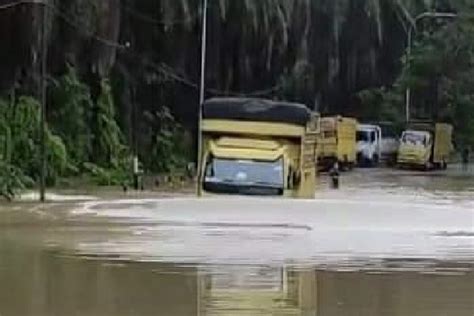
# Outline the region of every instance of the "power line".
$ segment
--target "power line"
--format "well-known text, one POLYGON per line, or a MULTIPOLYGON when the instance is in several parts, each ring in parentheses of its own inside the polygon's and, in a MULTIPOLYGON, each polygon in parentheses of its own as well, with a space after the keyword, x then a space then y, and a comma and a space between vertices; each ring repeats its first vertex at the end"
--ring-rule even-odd
POLYGON ((5 4, 0 5, 0 10, 8 9, 16 7, 21 5, 28 4, 44 4, 46 3, 42 0, 17 0, 19 1, 12 2, 5 4))
MULTIPOLYGON (((163 62, 157 63, 147 60, 142 55, 132 51, 126 46, 115 41, 97 35, 92 31, 88 30, 83 24, 76 21, 68 14, 62 11, 57 7, 42 0, 21 0, 11 4, 0 5, 0 9, 7 9, 26 4, 41 4, 51 8, 65 23, 78 30, 85 30, 86 36, 108 46, 114 47, 126 52, 140 60, 143 65, 150 67, 173 80, 196 90, 200 89, 199 88, 198 84, 189 79, 186 75, 180 74, 172 67, 163 62)), ((280 84, 266 89, 245 93, 226 90, 211 89, 206 89, 206 92, 216 95, 242 97, 252 97, 265 96, 277 91, 281 90, 282 86, 280 84)))
MULTIPOLYGON (((199 88, 198 84, 193 82, 184 75, 178 73, 170 66, 163 62, 157 63, 147 60, 148 61, 142 60, 142 63, 146 66, 150 67, 158 71, 162 74, 193 89, 198 90, 199 88)), ((281 90, 282 86, 280 85, 275 85, 273 87, 261 90, 254 91, 246 93, 213 89, 206 89, 206 92, 215 95, 225 96, 244 97, 251 97, 266 96, 274 92, 281 90)), ((140 58, 140 56, 132 53, 136 57, 140 58)))

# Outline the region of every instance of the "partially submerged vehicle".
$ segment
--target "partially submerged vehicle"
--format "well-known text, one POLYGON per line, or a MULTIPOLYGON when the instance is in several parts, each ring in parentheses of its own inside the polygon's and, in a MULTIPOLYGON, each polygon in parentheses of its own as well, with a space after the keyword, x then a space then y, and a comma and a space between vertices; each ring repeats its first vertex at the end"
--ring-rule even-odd
POLYGON ((411 123, 403 133, 400 142, 397 161, 398 165, 403 168, 421 168, 426 170, 435 169, 446 169, 448 165, 451 153, 453 149, 452 140, 453 129, 452 125, 444 123, 411 123))
POLYGON ((201 162, 199 169, 198 195, 213 194, 227 194, 281 196, 300 198, 313 198, 315 194, 317 171, 317 144, 320 128, 319 115, 310 111, 306 106, 300 104, 259 99, 235 98, 214 98, 203 103, 203 118, 201 126, 202 139, 201 162))

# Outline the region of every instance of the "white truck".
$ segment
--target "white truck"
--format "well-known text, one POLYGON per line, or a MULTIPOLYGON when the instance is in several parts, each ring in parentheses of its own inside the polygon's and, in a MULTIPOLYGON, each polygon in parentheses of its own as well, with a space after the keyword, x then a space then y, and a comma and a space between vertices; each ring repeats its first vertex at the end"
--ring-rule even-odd
POLYGON ((399 145, 399 140, 394 131, 393 125, 389 123, 383 123, 379 124, 363 124, 358 126, 357 133, 357 159, 358 165, 365 166, 375 166, 382 161, 388 164, 392 164, 396 162, 396 158, 399 145))
POLYGON ((382 131, 380 127, 376 125, 363 124, 359 125, 358 124, 356 137, 357 141, 357 161, 358 165, 363 166, 377 166, 381 158, 382 152, 382 131))

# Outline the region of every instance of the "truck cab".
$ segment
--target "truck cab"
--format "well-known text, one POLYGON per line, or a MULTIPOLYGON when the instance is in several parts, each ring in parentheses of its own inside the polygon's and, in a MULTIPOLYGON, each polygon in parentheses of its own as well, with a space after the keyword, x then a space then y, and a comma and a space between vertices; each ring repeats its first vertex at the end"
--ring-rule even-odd
POLYGON ((400 143, 400 147, 399 151, 398 160, 399 164, 411 165, 413 166, 417 165, 428 168, 429 166, 432 148, 432 134, 426 131, 407 130, 402 133, 400 143))
POLYGON ((319 131, 319 115, 308 110, 304 105, 259 99, 233 98, 213 98, 203 104, 203 118, 201 126, 202 147, 198 183, 198 195, 241 195, 280 196, 300 198, 314 198, 316 186, 317 143, 319 131))
POLYGON ((357 144, 357 161, 359 165, 376 166, 379 162, 381 157, 382 143, 382 131, 380 127, 375 125, 358 125, 357 130, 356 136, 357 144))
POLYGON ((434 124, 422 124, 414 125, 402 133, 398 155, 397 162, 400 167, 422 168, 426 170, 436 168, 441 169, 445 169, 448 163, 450 154, 452 150, 452 133, 453 129, 451 125, 440 123, 434 124))
POLYGON ((284 195, 285 189, 288 185, 285 175, 285 169, 290 169, 293 167, 288 164, 289 158, 286 152, 286 146, 271 140, 257 140, 253 139, 223 137, 209 142, 209 152, 206 156, 206 161, 203 182, 203 190, 208 193, 223 194, 260 195, 280 196, 284 195))

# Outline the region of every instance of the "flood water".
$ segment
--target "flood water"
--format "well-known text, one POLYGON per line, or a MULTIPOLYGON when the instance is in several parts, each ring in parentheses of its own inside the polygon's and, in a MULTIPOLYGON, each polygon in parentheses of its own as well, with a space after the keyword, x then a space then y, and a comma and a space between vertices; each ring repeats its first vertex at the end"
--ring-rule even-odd
POLYGON ((445 173, 402 172, 386 170, 360 170, 343 175, 341 191, 330 191, 323 180, 315 201, 237 198, 199 200, 178 194, 172 197, 143 199, 127 196, 79 202, 59 201, 42 206, 33 203, 1 204, 0 209, 0 316, 85 315, 309 315, 450 315, 474 315, 474 174, 455 168, 445 173))

